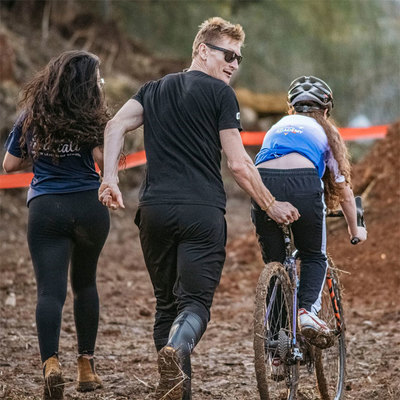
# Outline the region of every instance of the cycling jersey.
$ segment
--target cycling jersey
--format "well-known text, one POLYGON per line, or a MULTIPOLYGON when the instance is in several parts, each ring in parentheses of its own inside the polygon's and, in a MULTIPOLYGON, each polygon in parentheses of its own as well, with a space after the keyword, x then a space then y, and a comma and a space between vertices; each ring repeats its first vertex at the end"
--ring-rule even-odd
POLYGON ((345 182, 344 176, 340 174, 338 164, 331 151, 326 134, 321 125, 319 125, 315 119, 307 116, 297 115, 290 115, 284 117, 274 125, 270 129, 266 134, 260 152, 256 155, 255 164, 257 165, 263 162, 292 153, 299 153, 311 161, 317 170, 320 178, 324 175, 326 166, 333 172, 336 182, 345 182))

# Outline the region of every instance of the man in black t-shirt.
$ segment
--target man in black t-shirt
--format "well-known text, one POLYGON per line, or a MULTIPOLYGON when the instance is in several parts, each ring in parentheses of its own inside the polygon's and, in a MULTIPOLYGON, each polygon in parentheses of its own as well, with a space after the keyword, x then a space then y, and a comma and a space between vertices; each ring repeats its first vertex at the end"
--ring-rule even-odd
POLYGON ((144 140, 147 159, 146 175, 140 191, 139 206, 135 221, 140 230, 140 238, 146 265, 152 281, 157 302, 154 329, 154 340, 158 355, 160 381, 155 398, 191 399, 190 378, 190 354, 204 332, 210 317, 210 310, 215 290, 219 282, 225 257, 226 227, 224 216, 226 199, 220 171, 221 150, 225 151, 230 169, 236 181, 272 219, 280 223, 298 220, 298 211, 288 203, 276 201, 264 185, 256 168, 244 149, 240 135, 240 113, 235 94, 229 84, 242 59, 241 48, 245 36, 242 27, 216 17, 202 23, 193 44, 192 63, 188 71, 168 75, 157 81, 148 82, 125 104, 108 124, 105 133, 104 166, 104 179, 99 191, 99 201, 111 208, 125 207, 117 183, 118 160, 125 133, 144 124, 144 140))

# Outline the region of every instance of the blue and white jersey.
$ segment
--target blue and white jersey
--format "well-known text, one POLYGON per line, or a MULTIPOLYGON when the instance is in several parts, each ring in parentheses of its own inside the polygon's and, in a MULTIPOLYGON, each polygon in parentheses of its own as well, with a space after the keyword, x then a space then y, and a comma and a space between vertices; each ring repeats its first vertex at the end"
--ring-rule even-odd
POLYGON ((295 152, 301 154, 312 162, 317 170, 320 178, 324 175, 325 169, 327 166, 334 174, 336 182, 344 182, 345 178, 340 174, 337 161, 333 156, 324 129, 319 125, 315 119, 307 116, 299 115, 290 115, 284 117, 274 125, 270 129, 265 135, 262 146, 255 160, 255 164, 257 165, 263 162, 295 152))
MULTIPOLYGON (((67 193, 98 189, 100 185, 100 179, 98 174, 95 169, 95 165, 92 153, 92 149, 86 148, 82 149, 77 145, 70 143, 66 143, 59 146, 56 156, 58 163, 53 163, 53 156, 47 153, 45 149, 41 150, 37 159, 33 161, 33 171, 34 175, 28 193, 27 204, 35 197, 46 194, 56 194, 67 193)), ((5 144, 6 150, 12 155, 19 158, 23 157, 20 142, 23 121, 20 117, 15 124, 5 144)), ((29 142, 25 149, 29 154, 28 148, 32 147, 29 142)))

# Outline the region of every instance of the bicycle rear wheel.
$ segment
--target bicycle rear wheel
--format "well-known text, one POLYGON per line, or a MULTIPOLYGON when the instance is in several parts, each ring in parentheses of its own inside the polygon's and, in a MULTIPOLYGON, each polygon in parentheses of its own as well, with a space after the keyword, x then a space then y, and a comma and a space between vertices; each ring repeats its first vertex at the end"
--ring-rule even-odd
POLYGON ((318 386, 322 400, 340 400, 344 398, 344 392, 346 369, 346 355, 345 326, 342 303, 339 279, 332 261, 328 256, 328 266, 327 277, 322 297, 321 309, 319 313, 320 318, 328 324, 329 328, 336 332, 333 346, 326 349, 321 349, 315 348, 315 364, 318 386))
POLYGON ((292 317, 293 293, 291 282, 282 264, 274 262, 266 265, 260 276, 257 287, 256 294, 254 318, 254 337, 255 369, 258 388, 261 400, 280 400, 285 399, 292 400, 296 398, 296 394, 298 378, 298 363, 292 364, 287 362, 286 355, 290 345, 290 341, 293 337, 292 317), (277 376, 277 368, 272 366, 273 359, 280 360, 279 374, 277 376))

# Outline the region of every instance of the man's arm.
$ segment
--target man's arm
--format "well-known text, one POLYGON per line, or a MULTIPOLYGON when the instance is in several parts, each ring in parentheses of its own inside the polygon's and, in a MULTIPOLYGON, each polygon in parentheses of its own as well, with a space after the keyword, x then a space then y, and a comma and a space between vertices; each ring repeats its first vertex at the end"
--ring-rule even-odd
POLYGON ((116 209, 120 207, 124 208, 121 192, 118 187, 118 167, 119 159, 124 142, 124 137, 126 133, 137 128, 143 124, 143 106, 137 101, 130 98, 122 107, 112 119, 106 125, 104 136, 104 163, 103 180, 99 190, 99 200, 109 208, 116 209))
POLYGON ((238 129, 229 129, 220 131, 220 139, 223 150, 227 157, 228 165, 238 185, 252 197, 256 202, 272 219, 278 223, 290 223, 296 220, 300 217, 298 210, 289 203, 276 201, 272 195, 262 182, 260 175, 257 169, 254 165, 251 159, 245 150, 238 129))

